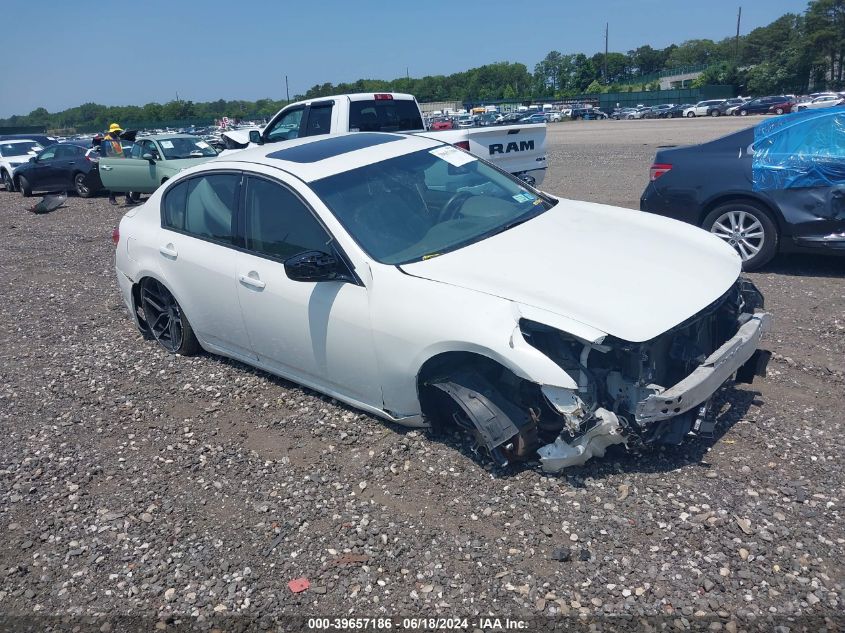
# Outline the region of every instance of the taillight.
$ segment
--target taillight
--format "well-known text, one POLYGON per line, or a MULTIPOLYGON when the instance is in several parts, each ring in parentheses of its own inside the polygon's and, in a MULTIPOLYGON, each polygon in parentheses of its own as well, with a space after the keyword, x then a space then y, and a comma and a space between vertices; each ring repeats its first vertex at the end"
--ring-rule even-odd
POLYGON ((654 181, 673 169, 671 164, 659 163, 654 163, 650 169, 650 181, 654 181))
POLYGON ((470 151, 469 141, 467 140, 465 141, 461 141, 454 143, 454 147, 455 146, 466 151, 470 151))
POLYGON ((393 96, 392 94, 382 93, 378 93, 374 94, 374 99, 377 100, 393 100, 393 96))
POLYGON ((115 227, 112 232, 112 240, 115 246, 117 246, 119 242, 120 238, 119 227, 115 227))

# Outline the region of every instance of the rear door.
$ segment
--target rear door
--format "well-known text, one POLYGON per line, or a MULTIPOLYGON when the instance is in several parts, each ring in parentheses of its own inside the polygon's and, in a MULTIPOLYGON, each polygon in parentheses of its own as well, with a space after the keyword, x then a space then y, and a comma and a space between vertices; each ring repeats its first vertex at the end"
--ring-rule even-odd
POLYGON ((85 149, 79 146, 71 144, 64 144, 58 146, 54 163, 57 182, 57 186, 65 188, 73 188, 73 179, 76 173, 82 172, 87 170, 87 166, 82 164, 85 160, 85 149))
POLYGON ((163 198, 161 224, 158 242, 159 264, 166 284, 184 311, 201 342, 213 346, 217 352, 254 360, 238 299, 235 272, 240 242, 236 229, 236 214, 242 177, 239 171, 207 172, 183 180, 168 189, 163 198))

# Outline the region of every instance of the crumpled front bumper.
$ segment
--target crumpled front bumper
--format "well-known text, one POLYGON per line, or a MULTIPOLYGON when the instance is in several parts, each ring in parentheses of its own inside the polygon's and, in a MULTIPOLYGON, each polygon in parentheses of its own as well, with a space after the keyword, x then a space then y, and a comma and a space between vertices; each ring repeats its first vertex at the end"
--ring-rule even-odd
POLYGON ((766 312, 758 312, 742 325, 734 336, 715 351, 698 367, 688 376, 673 386, 658 394, 651 395, 637 404, 635 414, 637 422, 642 424, 669 419, 684 413, 705 402, 736 372, 752 358, 764 333, 771 328, 771 315, 766 312))

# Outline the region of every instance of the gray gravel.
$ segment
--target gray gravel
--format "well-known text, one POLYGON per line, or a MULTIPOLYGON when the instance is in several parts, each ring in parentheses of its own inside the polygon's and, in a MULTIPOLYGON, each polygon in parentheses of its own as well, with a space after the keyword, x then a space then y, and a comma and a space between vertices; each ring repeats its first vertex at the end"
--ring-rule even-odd
MULTIPOLYGON (((134 331, 116 289, 110 233, 122 212, 102 199, 69 199, 66 206, 48 215, 30 215, 18 194, 0 193, 4 246, 0 253, 0 556, 0 614, 24 616, 132 614, 167 623, 178 617, 203 629, 224 615, 241 614, 243 623, 284 614, 535 617, 568 615, 571 625, 646 629, 647 624, 678 630, 834 630, 843 625, 843 408, 845 389, 845 259, 783 257, 755 277, 779 321, 767 345, 776 353, 767 380, 725 391, 718 438, 636 455, 618 451, 563 476, 545 476, 531 466, 496 474, 457 438, 438 438, 396 427, 241 364, 206 355, 193 358, 171 357, 134 331), (310 588, 294 594, 286 583, 307 577, 310 588)), ((576 197, 620 203, 637 199, 655 147, 687 121, 562 123, 550 133, 552 164, 548 190, 576 197), (610 146, 562 139, 568 135, 593 134, 600 128, 616 138, 610 146), (649 146, 619 131, 653 123, 649 146)), ((694 122, 698 136, 719 135, 709 120, 694 122)))

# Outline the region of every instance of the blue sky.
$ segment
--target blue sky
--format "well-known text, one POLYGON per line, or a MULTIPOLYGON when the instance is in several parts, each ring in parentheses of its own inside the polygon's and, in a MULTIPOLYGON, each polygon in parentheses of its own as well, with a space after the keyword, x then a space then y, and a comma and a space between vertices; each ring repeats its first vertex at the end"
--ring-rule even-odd
POLYGON ((803 12, 805 0, 660 0, 452 1, 325 0, 312 2, 205 0, 112 0, 3 0, 3 47, 7 61, 0 77, 0 117, 26 113, 42 105, 52 112, 91 101, 111 105, 140 105, 180 98, 190 100, 284 98, 284 76, 288 74, 291 96, 319 83, 349 81, 364 77, 389 79, 405 75, 447 74, 491 62, 512 61, 525 63, 530 70, 549 51, 593 53, 603 49, 604 22, 610 22, 610 50, 625 51, 647 43, 657 48, 695 38, 720 39, 735 32, 737 7, 743 5, 742 34, 767 23, 787 12, 803 12))

